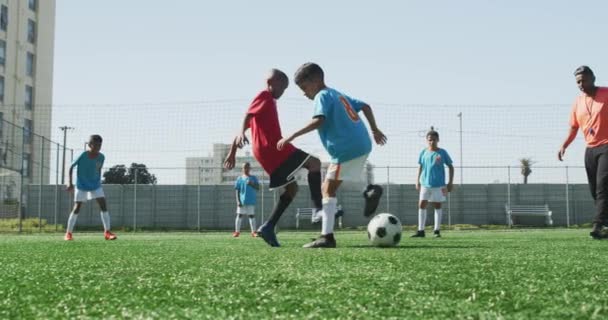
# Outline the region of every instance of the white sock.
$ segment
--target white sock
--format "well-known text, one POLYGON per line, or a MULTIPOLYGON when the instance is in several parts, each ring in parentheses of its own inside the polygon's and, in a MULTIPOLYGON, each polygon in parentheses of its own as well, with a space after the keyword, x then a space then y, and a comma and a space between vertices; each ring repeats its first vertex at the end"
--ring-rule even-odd
POLYGON ((321 234, 323 235, 332 234, 334 230, 335 220, 335 215, 337 211, 337 198, 325 198, 323 200, 322 221, 322 229, 321 234))
POLYGON ((104 231, 109 231, 111 230, 110 223, 110 219, 109 212, 107 211, 103 211, 100 213, 102 222, 104 227, 104 231))
POLYGON ((441 223, 442 219, 442 209, 435 209, 434 220, 434 230, 436 231, 440 230, 441 223))
POLYGON ((419 209, 418 218, 418 231, 423 231, 425 227, 426 223, 427 210, 425 209, 419 209))
POLYGON ((256 231, 256 222, 254 217, 249 217, 249 222, 251 229, 251 231, 252 233, 256 231))
POLYGON ((239 232, 240 234, 241 225, 242 217, 241 219, 240 215, 238 215, 236 216, 235 225, 235 232, 239 232))
POLYGON ((67 232, 72 233, 78 217, 78 214, 76 214, 73 212, 71 212, 68 219, 67 226, 67 232))

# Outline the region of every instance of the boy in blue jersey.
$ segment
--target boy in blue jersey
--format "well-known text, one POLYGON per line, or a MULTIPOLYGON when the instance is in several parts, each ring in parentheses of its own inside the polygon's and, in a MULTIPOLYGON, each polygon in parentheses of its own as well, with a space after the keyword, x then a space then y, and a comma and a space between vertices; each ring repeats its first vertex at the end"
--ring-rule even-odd
POLYGON ((416 185, 416 189, 420 191, 419 202, 419 211, 418 232, 411 237, 425 237, 425 229, 428 202, 432 203, 435 209, 434 237, 441 237, 440 233, 440 229, 442 217, 442 204, 445 200, 447 193, 452 191, 453 185, 454 168, 452 164, 452 160, 447 151, 438 147, 439 137, 438 132, 432 127, 426 136, 428 147, 422 150, 419 156, 419 160, 418 179, 416 185), (447 186, 445 182, 445 166, 449 167, 449 180, 447 186))
POLYGON ((69 183, 67 189, 68 192, 74 192, 74 186, 72 182, 72 175, 74 167, 77 167, 77 176, 75 193, 74 198, 75 203, 73 209, 68 218, 67 229, 64 240, 73 240, 72 234, 80 210, 83 202, 90 200, 96 199, 101 209, 101 218, 104 228, 104 236, 106 240, 116 240, 117 238, 110 230, 110 217, 107 209, 105 197, 101 184, 101 170, 104 164, 105 156, 100 151, 102 143, 102 137, 98 135, 91 135, 88 144, 89 150, 82 153, 72 164, 69 170, 69 183))
MULTIPOLYGON (((358 113, 362 111, 368 121, 377 144, 382 145, 386 144, 386 137, 377 127, 373 113, 369 105, 359 100, 351 98, 325 85, 323 71, 316 63, 306 63, 299 68, 295 75, 295 81, 306 97, 314 101, 315 109, 313 119, 307 126, 279 141, 277 145, 279 149, 296 138, 317 129, 323 145, 331 157, 331 162, 322 186, 323 201, 321 237, 303 246, 307 248, 334 248, 336 244, 334 233, 335 215, 337 211, 337 203, 336 192, 343 181, 359 181, 366 162, 372 148, 372 144, 366 126, 361 120, 358 113)), ((366 216, 371 215, 376 208, 381 194, 381 187, 370 185, 366 191, 366 216)))
POLYGON ((259 188, 259 183, 257 178, 250 174, 251 167, 249 162, 245 162, 242 169, 243 174, 236 179, 235 184, 237 208, 236 211, 235 230, 232 237, 239 237, 242 219, 246 215, 248 216, 251 229, 251 235, 257 238, 255 216, 256 195, 259 188))

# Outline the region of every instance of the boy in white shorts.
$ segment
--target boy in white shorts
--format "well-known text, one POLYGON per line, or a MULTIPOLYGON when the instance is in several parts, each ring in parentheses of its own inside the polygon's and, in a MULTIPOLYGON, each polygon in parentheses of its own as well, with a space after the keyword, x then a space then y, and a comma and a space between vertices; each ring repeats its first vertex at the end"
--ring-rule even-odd
POLYGON ((434 237, 441 237, 440 230, 442 215, 442 204, 445 200, 448 192, 452 192, 454 171, 451 158, 446 150, 438 148, 439 134, 432 127, 426 136, 428 147, 421 151, 419 158, 418 180, 416 184, 416 189, 420 191, 419 204, 418 232, 411 237, 425 237, 425 229, 428 202, 432 203, 435 209, 434 237), (447 187, 445 183, 445 166, 449 167, 449 179, 447 187))
POLYGON ((99 205, 101 210, 101 218, 104 229, 104 236, 106 240, 116 240, 117 238, 110 230, 110 217, 108 212, 104 193, 101 184, 101 170, 104 164, 105 156, 100 151, 102 143, 102 137, 98 135, 91 135, 88 144, 89 150, 82 153, 72 164, 69 170, 69 183, 67 189, 68 192, 74 192, 74 207, 68 218, 67 229, 64 239, 68 241, 74 240, 72 234, 80 210, 83 202, 95 199, 99 205), (72 175, 74 167, 77 167, 77 173, 76 188, 74 191, 74 186, 72 182, 72 175))
POLYGON ((256 194, 259 189, 259 183, 257 178, 250 174, 250 162, 243 163, 242 169, 243 175, 239 176, 235 182, 236 197, 237 207, 236 211, 235 230, 232 237, 239 237, 242 219, 245 215, 248 216, 251 229, 251 234, 253 237, 257 237, 256 228, 255 216, 256 194))
MULTIPOLYGON (((382 145, 386 144, 386 137, 377 127, 371 107, 363 102, 343 94, 336 90, 325 85, 323 71, 316 63, 306 63, 299 68, 295 75, 295 81, 306 97, 314 101, 315 110, 312 121, 302 129, 279 141, 277 145, 279 150, 299 136, 303 135, 314 130, 318 130, 321 141, 332 159, 322 186, 322 227, 321 236, 313 242, 304 245, 305 248, 336 248, 336 242, 333 234, 337 209, 337 203, 336 192, 343 181, 359 181, 367 159, 372 148, 372 144, 367 128, 359 116, 358 112, 363 112, 368 121, 376 143, 382 145)), ((366 209, 364 213, 368 217, 376 208, 382 192, 380 186, 370 185, 364 194, 366 201, 366 209)))

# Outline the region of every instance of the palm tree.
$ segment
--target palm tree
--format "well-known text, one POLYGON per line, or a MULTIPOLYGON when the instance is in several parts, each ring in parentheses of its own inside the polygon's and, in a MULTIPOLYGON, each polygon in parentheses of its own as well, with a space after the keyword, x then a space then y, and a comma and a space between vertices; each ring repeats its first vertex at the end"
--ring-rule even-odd
POLYGON ((533 163, 534 162, 530 159, 532 158, 522 158, 520 159, 521 169, 521 174, 522 174, 524 178, 524 182, 522 183, 527 184, 528 182, 528 177, 532 172, 531 167, 533 163))

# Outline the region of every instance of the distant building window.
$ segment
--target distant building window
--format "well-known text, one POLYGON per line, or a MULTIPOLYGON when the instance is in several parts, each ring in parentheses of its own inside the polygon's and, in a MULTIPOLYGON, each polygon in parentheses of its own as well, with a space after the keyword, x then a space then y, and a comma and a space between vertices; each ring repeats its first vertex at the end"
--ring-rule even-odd
POLYGON ((35 0, 29 0, 28 3, 29 9, 33 11, 37 11, 37 1, 35 0))
POLYGON ((0 65, 4 66, 5 65, 6 53, 6 43, 4 40, 0 40, 0 65))
POLYGON ((32 86, 26 85, 25 88, 25 108, 28 110, 32 110, 34 103, 34 90, 32 86))
POLYGON ((0 76, 0 102, 4 102, 4 77, 0 76))
POLYGON ((31 144, 32 140, 32 120, 28 119, 25 119, 24 122, 24 129, 23 131, 24 137, 23 137, 25 145, 26 144, 31 144))
POLYGON ((27 52, 26 63, 26 75, 29 76, 34 76, 34 54, 29 52, 27 52))
POLYGON ((28 21, 28 29, 27 38, 28 42, 34 44, 36 39, 36 22, 30 19, 28 21))
POLYGON ((31 159, 31 155, 26 153, 23 154, 22 173, 24 177, 29 177, 30 175, 31 166, 30 165, 31 159))
POLYGON ((0 9, 0 30, 7 31, 8 23, 8 8, 6 5, 2 5, 0 9))

